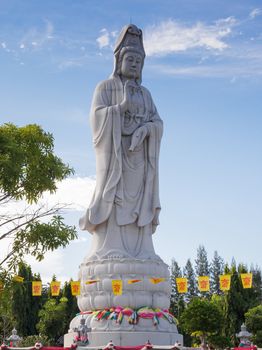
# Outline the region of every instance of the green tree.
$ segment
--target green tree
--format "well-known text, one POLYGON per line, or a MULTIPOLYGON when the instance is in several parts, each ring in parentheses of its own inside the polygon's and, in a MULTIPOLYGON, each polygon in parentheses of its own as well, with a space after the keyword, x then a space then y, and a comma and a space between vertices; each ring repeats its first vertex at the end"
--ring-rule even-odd
MULTIPOLYGON (((0 126, 0 205, 5 205, 23 200, 29 205, 38 201, 42 194, 46 191, 53 193, 56 191, 56 182, 62 180, 74 172, 73 170, 54 154, 54 143, 53 136, 49 133, 44 132, 40 126, 36 125, 29 125, 22 127, 18 127, 12 124, 5 124, 0 126)), ((17 265, 17 263, 23 259, 24 255, 29 254, 33 256, 39 261, 43 259, 46 251, 53 250, 61 246, 64 247, 72 240, 76 238, 76 233, 75 228, 64 224, 60 212, 65 206, 58 205, 51 208, 46 208, 41 206, 34 210, 28 208, 16 214, 10 215, 2 210, 0 216, 1 233, 0 234, 0 241, 12 238, 12 245, 9 253, 4 256, 0 262, 0 268, 3 272, 4 264, 7 263, 9 270, 17 265), (50 221, 44 223, 40 220, 46 217, 51 217, 50 221)))
POLYGON ((79 309, 77 303, 77 298, 74 296, 72 296, 71 289, 71 279, 69 282, 65 282, 63 288, 62 293, 63 297, 67 298, 67 303, 66 314, 67 314, 66 318, 68 321, 67 325, 66 323, 66 328, 64 333, 67 333, 68 327, 69 329, 69 324, 74 317, 75 317, 78 312, 79 314, 79 309))
POLYGON ((210 271, 211 287, 211 292, 214 293, 218 294, 222 294, 221 290, 220 289, 220 281, 219 276, 223 274, 224 270, 224 263, 223 259, 219 256, 217 251, 215 251, 214 254, 213 259, 211 263, 210 271))
POLYGON ((236 344, 237 340, 235 334, 240 331, 241 325, 245 320, 245 314, 249 309, 254 307, 260 304, 260 297, 257 293, 256 288, 245 289, 243 288, 240 275, 249 271, 246 266, 242 264, 237 265, 233 259, 232 264, 230 270, 226 265, 225 272, 231 274, 231 285, 230 289, 226 294, 226 314, 224 326, 224 332, 227 336, 231 337, 232 342, 236 344))
POLYGON ((39 313, 40 320, 36 326, 40 334, 49 338, 52 345, 55 345, 57 341, 64 333, 67 321, 66 317, 67 315, 67 299, 64 297, 58 301, 52 297, 48 299, 39 313))
POLYGON ((181 277, 182 277, 182 274, 181 269, 178 264, 174 259, 172 259, 171 266, 171 303, 170 308, 173 314, 177 316, 178 318, 181 312, 182 312, 184 308, 184 304, 183 295, 179 293, 178 292, 176 281, 176 278, 181 277))
POLYGON ((262 347, 262 305, 259 305, 255 307, 250 309, 249 309, 247 313, 245 313, 245 323, 247 327, 247 329, 253 333, 253 341, 258 347, 262 347))
POLYGON ((11 281, 6 280, 4 284, 2 281, 1 274, 0 275, 0 344, 2 344, 6 337, 10 335, 14 324, 14 320, 10 301, 11 287, 11 281))
POLYGON ((180 323, 183 330, 187 333, 191 335, 199 338, 204 347, 205 347, 207 336, 210 335, 219 334, 221 326, 222 320, 222 316, 220 311, 218 307, 211 301, 205 298, 201 298, 195 297, 191 301, 187 306, 180 318, 180 323))
POLYGON ((252 297, 254 301, 255 299, 255 304, 257 304, 257 305, 262 303, 262 280, 261 269, 257 266, 255 267, 251 266, 250 271, 253 275, 253 295, 252 297))
POLYGON ((19 348, 24 347, 29 347, 33 348, 36 343, 40 343, 45 347, 51 346, 49 338, 45 336, 39 335, 32 335, 30 336, 24 337, 19 341, 17 345, 19 348))
POLYGON ((202 276, 209 275, 210 269, 209 263, 208 261, 207 254, 206 250, 204 246, 200 245, 197 250, 197 257, 195 261, 195 271, 197 276, 202 276))
MULTIPOLYGON (((197 257, 195 261, 195 271, 197 276, 209 276, 210 270, 210 266, 208 261, 206 249, 205 250, 204 246, 200 245, 197 250, 197 257)), ((210 292, 198 292, 198 295, 204 295, 208 297, 210 296, 210 292)))
POLYGON ((233 347, 233 343, 231 341, 230 337, 227 335, 226 330, 226 322, 227 302, 226 295, 224 294, 213 294, 211 298, 212 303, 220 310, 220 312, 222 319, 220 331, 215 334, 208 336, 208 343, 213 347, 219 349, 224 349, 228 347, 233 347))
POLYGON ((243 313, 244 302, 242 292, 243 289, 241 283, 236 266, 233 261, 233 263, 230 269, 226 269, 224 273, 231 273, 231 283, 230 290, 226 294, 226 311, 224 329, 225 333, 230 337, 233 343, 237 343, 236 342, 235 334, 240 330, 240 327, 244 320, 244 311, 243 313))
POLYGON ((184 271, 184 275, 188 280, 188 291, 186 294, 186 300, 187 302, 197 295, 196 280, 195 272, 190 259, 188 259, 185 266, 184 271))
POLYGON ((45 299, 44 295, 38 297, 32 296, 32 281, 37 280, 41 280, 41 277, 38 275, 33 275, 32 271, 30 266, 24 263, 20 263, 18 272, 19 276, 23 277, 24 279, 23 283, 13 282, 12 295, 11 301, 12 309, 15 321, 15 325, 19 335, 23 336, 23 337, 37 334, 36 325, 39 320, 38 314, 43 305, 45 299))

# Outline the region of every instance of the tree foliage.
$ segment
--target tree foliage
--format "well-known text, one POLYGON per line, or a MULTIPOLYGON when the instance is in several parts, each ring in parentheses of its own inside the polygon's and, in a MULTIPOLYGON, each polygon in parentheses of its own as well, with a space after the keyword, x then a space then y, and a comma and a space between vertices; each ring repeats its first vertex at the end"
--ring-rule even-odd
POLYGON ((40 126, 33 124, 22 127, 18 127, 10 123, 0 126, 0 186, 2 193, 1 199, 12 198, 16 200, 25 199, 30 203, 37 201, 44 191, 56 192, 56 182, 63 179, 72 173, 72 169, 63 163, 62 160, 53 153, 54 143, 52 134, 44 132, 40 126))
POLYGON ((188 291, 186 294, 186 300, 188 301, 190 300, 197 295, 196 280, 196 276, 190 259, 188 259, 185 266, 184 271, 184 275, 188 280, 188 291))
POLYGON ((262 305, 259 305, 255 307, 250 309, 249 310, 246 314, 245 312, 245 323, 249 331, 255 333, 262 330, 262 305))
POLYGON ((32 336, 23 337, 17 344, 17 345, 19 348, 24 347, 35 347, 33 346, 37 343, 41 343, 44 347, 47 347, 51 345, 49 338, 45 336, 41 335, 30 335, 32 336))
MULTIPOLYGON (((262 301, 262 283, 261 270, 257 267, 248 269, 246 265, 242 264, 237 264, 233 257, 230 267, 215 251, 211 263, 208 261, 206 251, 204 247, 200 246, 197 251, 197 256, 195 268, 192 265, 190 259, 188 259, 184 268, 180 267, 177 262, 172 262, 171 269, 172 292, 171 311, 175 313, 178 318, 179 326, 183 328, 184 339, 187 346, 192 346, 192 338, 188 332, 183 326, 181 320, 184 316, 183 308, 186 310, 196 296, 200 298, 208 296, 213 305, 215 305, 219 311, 222 319, 219 332, 208 336, 208 342, 217 348, 231 347, 238 344, 235 334, 240 331, 241 324, 245 321, 245 313, 251 308, 261 305, 262 301), (210 276, 211 282, 211 292, 198 292, 196 289, 196 280, 197 275, 206 275, 210 276), (188 279, 188 292, 179 296, 174 283, 174 277, 182 277, 181 271, 183 271, 183 276, 188 279), (226 274, 231 275, 231 286, 229 291, 224 292, 220 291, 219 275, 226 274), (253 276, 253 284, 251 289, 243 289, 240 273, 252 272, 253 276), (178 314, 176 307, 180 304, 172 302, 172 300, 180 301, 181 297, 184 302, 183 306, 178 314)), ((260 338, 262 343, 262 329, 259 329, 256 334, 256 342, 260 345, 260 338)))
POLYGON ((0 293, 0 344, 2 344, 6 337, 11 334, 11 331, 13 327, 14 323, 14 319, 10 303, 10 297, 11 289, 10 284, 6 284, 5 286, 2 286, 0 293))
POLYGON ((177 277, 181 277, 181 269, 176 261, 173 258, 171 265, 171 298, 170 302, 171 302, 170 308, 172 311, 172 313, 178 317, 181 312, 182 312, 184 308, 184 304, 183 295, 178 293, 177 287, 176 280, 177 277))
POLYGON ((248 330, 252 332, 253 336, 253 341, 258 347, 262 347, 262 305, 259 305, 255 307, 248 310, 248 311, 245 315, 245 323, 247 327, 248 330))
POLYGON ((76 237, 76 231, 74 227, 68 226, 63 223, 63 219, 60 214, 61 210, 67 206, 63 205, 57 205, 51 208, 41 205, 35 208, 30 207, 30 204, 36 203, 44 192, 47 191, 54 193, 56 189, 56 183, 73 173, 73 170, 54 154, 54 143, 53 137, 50 133, 46 133, 39 125, 30 125, 19 127, 9 123, 0 126, 0 203, 1 207, 0 216, 0 241, 7 239, 12 239, 12 243, 8 253, 0 258, 0 269, 3 269, 5 263, 8 263, 9 269, 14 268, 23 258, 25 254, 32 254, 38 261, 42 260, 46 251, 56 249, 61 246, 63 247, 76 237), (22 199, 26 204, 24 209, 19 208, 16 212, 10 214, 8 205, 15 205, 22 199), (42 220, 47 217, 52 218, 47 222, 42 220))
POLYGON ((194 335, 198 337, 205 342, 207 335, 212 334, 218 333, 221 327, 222 320, 222 316, 220 311, 218 307, 211 301, 205 298, 194 297, 187 306, 180 318, 180 322, 183 329, 189 334, 194 335))
POLYGON ((77 300, 76 297, 72 296, 70 281, 65 283, 63 287, 62 294, 67 300, 66 315, 67 313, 66 319, 67 317, 68 324, 66 325, 67 329, 65 329, 65 334, 66 332, 66 331, 69 327, 69 324, 74 317, 75 317, 78 312, 79 314, 79 309, 77 304, 77 300))
POLYGON ((46 302, 41 310, 40 309, 39 315, 40 319, 37 325, 37 328, 40 334, 45 336, 49 338, 52 345, 55 345, 57 341, 64 333, 66 325, 68 321, 66 318, 67 314, 67 299, 64 297, 57 301, 57 300, 53 298, 49 298, 46 302))
POLYGON ((224 263, 223 259, 219 256, 217 251, 215 251, 214 254, 213 259, 211 263, 210 269, 211 279, 211 291, 212 293, 221 294, 219 276, 223 274, 224 270, 224 263))
POLYGON ((254 288, 248 289, 244 289, 242 285, 240 274, 248 272, 247 268, 244 264, 239 264, 238 268, 233 260, 230 270, 227 267, 226 273, 231 273, 231 285, 230 289, 226 294, 226 310, 225 329, 225 333, 227 336, 231 336, 233 342, 237 343, 237 339, 235 337, 235 333, 239 331, 242 323, 245 322, 245 314, 248 310, 261 302, 255 296, 255 292, 254 288))
POLYGON ((13 282, 12 294, 11 303, 15 322, 15 326, 17 330, 19 335, 24 337, 37 334, 36 325, 39 320, 38 314, 43 305, 45 298, 45 290, 43 290, 42 296, 36 297, 32 296, 32 281, 37 280, 41 280, 41 277, 32 273, 30 266, 24 263, 20 263, 18 272, 19 276, 23 277, 24 279, 23 283, 13 282))
POLYGON ((200 245, 197 250, 197 257, 195 261, 195 271, 197 276, 204 276, 209 275, 210 270, 210 266, 208 261, 207 254, 205 247, 202 245, 200 245))

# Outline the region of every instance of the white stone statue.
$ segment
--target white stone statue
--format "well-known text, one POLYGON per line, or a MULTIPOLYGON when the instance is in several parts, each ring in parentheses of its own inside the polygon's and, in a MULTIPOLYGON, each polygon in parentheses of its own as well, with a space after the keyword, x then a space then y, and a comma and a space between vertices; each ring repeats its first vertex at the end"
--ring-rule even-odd
POLYGON ((93 135, 93 141, 96 154, 96 187, 94 195, 86 214, 80 221, 80 228, 93 234, 93 246, 89 258, 126 257, 135 257, 140 259, 157 258, 154 252, 152 240, 152 235, 158 224, 158 217, 160 209, 158 178, 158 167, 159 151, 163 125, 149 92, 146 88, 141 85, 142 71, 145 55, 142 39, 142 32, 135 25, 129 25, 124 28, 119 38, 114 51, 115 59, 114 71, 110 78, 100 83, 95 90, 91 110, 91 124, 93 135))
POLYGON ((91 108, 91 125, 96 156, 96 186, 94 194, 85 216, 80 219, 80 228, 92 233, 92 246, 80 267, 79 276, 81 283, 81 294, 78 298, 78 304, 81 314, 71 321, 70 328, 71 333, 79 324, 79 318, 85 317, 86 326, 92 330, 88 335, 90 346, 104 346, 111 340, 117 345, 140 345, 149 340, 153 344, 172 345, 177 341, 182 342, 182 337, 178 334, 174 317, 168 313, 171 289, 168 267, 154 251, 152 236, 158 224, 158 217, 160 212, 158 166, 160 143, 162 135, 163 124, 158 114, 149 91, 141 85, 143 67, 145 55, 142 38, 142 31, 134 25, 127 25, 121 32, 114 51, 115 65, 113 73, 109 79, 102 82, 96 87, 91 108), (122 293, 113 292, 113 280, 122 281, 122 293))

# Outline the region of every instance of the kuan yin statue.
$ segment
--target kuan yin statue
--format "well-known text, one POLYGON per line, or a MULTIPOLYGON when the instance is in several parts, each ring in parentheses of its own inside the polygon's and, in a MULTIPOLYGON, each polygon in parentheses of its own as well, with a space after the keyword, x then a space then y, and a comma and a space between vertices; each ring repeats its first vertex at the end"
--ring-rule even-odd
POLYGON ((157 259, 152 242, 152 235, 158 224, 158 217, 160 209, 158 181, 158 164, 160 143, 162 135, 163 124, 161 120, 148 90, 141 85, 142 71, 145 55, 142 39, 142 31, 133 25, 125 27, 119 38, 114 51, 115 59, 115 66, 112 76, 98 85, 95 91, 91 111, 91 124, 93 135, 93 141, 96 154, 96 187, 94 195, 86 214, 80 221, 80 227, 93 234, 93 247, 90 258, 125 257, 134 257, 140 259, 157 259))
MULTIPOLYGON (((126 25, 120 34, 114 50, 115 63, 112 75, 97 85, 93 98, 90 117, 96 161, 96 187, 90 204, 85 214, 80 220, 80 229, 89 231, 92 235, 92 246, 80 267, 79 278, 81 282, 81 294, 78 298, 78 304, 87 324, 92 330, 90 334, 92 345, 102 345, 103 341, 113 339, 112 333, 127 332, 144 334, 143 339, 150 339, 149 334, 154 333, 156 341, 164 341, 167 345, 182 341, 172 317, 168 312, 171 288, 168 267, 154 251, 152 236, 159 222, 158 217, 160 212, 158 167, 160 144, 163 131, 163 125, 149 91, 142 85, 142 72, 145 56, 141 30, 134 25, 126 25), (141 308, 151 309, 156 321, 147 323, 139 312, 141 308), (122 281, 122 292, 117 295, 112 292, 112 280, 122 281), (120 311, 124 322, 117 322, 120 311), (151 283, 157 279, 162 283, 151 283), (162 319, 161 313, 167 317, 162 319), (129 310, 127 314, 122 310, 129 310), (106 312, 99 319, 101 313, 106 312), (86 281, 95 281, 90 284, 86 281), (134 280, 138 283, 129 283, 134 280), (132 322, 132 317, 137 319, 132 322)), ((139 344, 142 338, 135 338, 139 344)), ((72 321, 71 329, 75 326, 72 321)))

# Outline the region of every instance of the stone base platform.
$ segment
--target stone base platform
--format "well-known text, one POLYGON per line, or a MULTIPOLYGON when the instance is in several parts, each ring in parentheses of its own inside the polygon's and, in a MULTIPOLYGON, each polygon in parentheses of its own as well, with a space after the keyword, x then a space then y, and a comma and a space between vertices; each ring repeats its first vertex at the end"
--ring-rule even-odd
POLYGON ((120 324, 115 320, 106 319, 98 320, 92 315, 78 315, 71 321, 69 333, 64 336, 64 346, 69 347, 74 343, 74 337, 78 334, 72 330, 76 329, 80 322, 81 318, 85 318, 85 323, 90 330, 87 334, 89 342, 88 347, 105 347, 111 340, 115 346, 135 346, 145 344, 148 340, 151 344, 158 345, 173 345, 177 343, 183 344, 183 336, 177 332, 176 324, 163 318, 159 319, 157 324, 154 325, 152 319, 146 319, 140 318, 138 324, 130 324, 127 316, 124 316, 120 324))
MULTIPOLYGON (((169 345, 173 345, 177 342, 183 344, 183 337, 181 334, 168 332, 139 332, 135 331, 131 332, 117 331, 112 331, 110 332, 92 332, 88 333, 89 343, 86 347, 99 347, 104 348, 111 340, 115 346, 136 346, 144 344, 148 341, 152 344, 157 345, 161 345, 165 346, 169 345)), ((74 333, 67 333, 64 338, 64 347, 70 347, 73 342, 74 333)))

